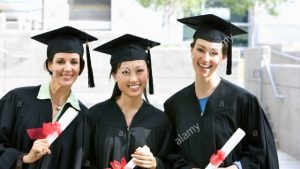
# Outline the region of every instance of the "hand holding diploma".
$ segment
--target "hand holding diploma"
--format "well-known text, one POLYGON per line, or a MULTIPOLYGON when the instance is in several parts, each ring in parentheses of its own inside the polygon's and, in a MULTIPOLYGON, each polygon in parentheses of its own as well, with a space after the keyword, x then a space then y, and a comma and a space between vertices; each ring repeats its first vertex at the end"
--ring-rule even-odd
POLYGON ((61 118, 60 118, 58 122, 48 123, 43 123, 43 126, 40 128, 27 129, 27 132, 29 136, 32 140, 35 140, 31 149, 29 153, 24 156, 23 159, 24 163, 32 163, 38 160, 42 157, 47 154, 51 154, 50 147, 50 146, 59 136, 76 117, 78 113, 75 109, 71 108, 68 108, 61 118))
POLYGON ((41 139, 45 139, 45 137, 48 141, 48 144, 51 145, 54 141, 67 127, 76 117, 78 114, 78 112, 74 109, 70 107, 71 108, 68 108, 62 116, 58 121, 59 122, 47 123, 43 123, 43 124, 42 128, 39 128, 27 129, 27 132, 30 138, 33 140, 41 139))
POLYGON ((227 156, 233 149, 241 140, 245 135, 245 133, 242 129, 238 128, 236 131, 225 144, 221 149, 222 150, 218 150, 216 154, 213 154, 210 160, 210 162, 205 169, 217 169, 218 167, 223 161, 227 156))
POLYGON ((132 160, 131 159, 127 165, 126 164, 127 169, 131 169, 135 167, 136 165, 143 168, 156 168, 157 164, 156 165, 156 160, 148 147, 145 144, 145 146, 137 148, 133 155, 131 156, 133 157, 132 160))
POLYGON ((156 168, 156 161, 153 155, 150 151, 149 146, 148 148, 145 144, 142 148, 140 147, 138 147, 132 156, 133 157, 127 164, 124 156, 121 160, 121 162, 119 162, 115 160, 113 162, 109 162, 112 167, 107 169, 132 169, 136 166, 142 167, 145 168, 156 168))

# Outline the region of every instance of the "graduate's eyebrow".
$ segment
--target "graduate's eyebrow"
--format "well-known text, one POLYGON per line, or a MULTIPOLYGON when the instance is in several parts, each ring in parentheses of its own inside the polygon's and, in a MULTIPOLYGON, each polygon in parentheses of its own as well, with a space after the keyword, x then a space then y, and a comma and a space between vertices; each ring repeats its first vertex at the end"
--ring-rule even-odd
POLYGON ((206 46, 199 44, 195 45, 198 47, 202 47, 202 48, 206 49, 206 46))
POLYGON ((147 66, 145 65, 139 65, 135 67, 138 69, 145 68, 147 66))
POLYGON ((134 67, 130 65, 129 66, 125 65, 127 66, 121 66, 120 69, 127 69, 131 70, 133 68, 139 69, 140 68, 145 68, 145 66, 143 65, 138 65, 134 67))
POLYGON ((200 47, 201 47, 210 51, 214 50, 219 51, 220 51, 220 49, 214 48, 208 48, 205 46, 201 44, 198 44, 195 46, 200 47))

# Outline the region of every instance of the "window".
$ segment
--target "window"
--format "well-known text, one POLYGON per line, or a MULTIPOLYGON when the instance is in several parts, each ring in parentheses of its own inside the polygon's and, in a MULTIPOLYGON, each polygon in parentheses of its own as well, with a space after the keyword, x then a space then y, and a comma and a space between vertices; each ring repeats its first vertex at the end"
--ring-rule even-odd
POLYGON ((71 23, 75 26, 79 26, 84 28, 85 29, 93 29, 110 30, 111 26, 111 0, 69 0, 69 17, 71 23))

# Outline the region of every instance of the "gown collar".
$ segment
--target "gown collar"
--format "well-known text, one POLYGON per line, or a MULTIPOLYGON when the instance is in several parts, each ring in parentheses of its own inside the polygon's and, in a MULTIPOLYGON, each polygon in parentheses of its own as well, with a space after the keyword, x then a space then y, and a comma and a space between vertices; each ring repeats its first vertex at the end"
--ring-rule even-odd
MULTIPOLYGON (((46 83, 41 85, 37 98, 37 99, 41 100, 50 99, 51 101, 50 88, 50 82, 48 82, 46 83)), ((75 95, 74 95, 72 91, 71 92, 64 105, 63 104, 61 111, 67 102, 68 103, 74 108, 79 111, 81 110, 79 104, 79 102, 75 95)))

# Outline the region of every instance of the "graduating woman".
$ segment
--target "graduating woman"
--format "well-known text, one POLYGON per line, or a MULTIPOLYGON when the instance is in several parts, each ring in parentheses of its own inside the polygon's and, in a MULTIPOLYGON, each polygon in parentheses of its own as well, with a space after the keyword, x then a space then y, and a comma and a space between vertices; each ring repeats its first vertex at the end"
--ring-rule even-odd
POLYGON ((150 48, 159 44, 159 43, 135 36, 127 34, 101 45, 94 50, 111 55, 110 65, 112 66, 111 75, 116 82, 114 90, 111 98, 92 107, 87 111, 87 115, 91 117, 89 123, 90 129, 85 131, 91 131, 89 148, 85 148, 90 150, 89 157, 90 164, 98 169, 102 169, 111 167, 110 162, 115 160, 120 162, 123 157, 128 161, 132 159, 138 168, 164 168, 164 157, 168 152, 170 129, 170 123, 166 115, 160 110, 151 105, 147 100, 146 92, 147 80, 149 76, 149 92, 153 94, 153 87, 151 67, 150 48), (138 148, 146 145, 150 150, 150 152, 144 151, 138 148), (146 100, 142 97, 144 91, 146 100), (146 51, 148 48, 148 54, 146 51))
POLYGON ((256 97, 244 89, 239 87, 220 77, 217 72, 217 69, 223 59, 227 58, 227 74, 231 74, 231 36, 247 33, 230 23, 212 14, 204 15, 179 19, 179 21, 196 30, 191 45, 192 64, 195 72, 195 82, 181 90, 169 98, 164 104, 165 112, 169 117, 174 127, 174 146, 173 153, 168 156, 169 160, 174 164, 173 168, 183 169, 184 168, 204 168, 209 164, 211 155, 217 152, 228 140, 235 131, 239 128, 243 129, 246 135, 233 151, 226 158, 219 168, 244 169, 279 169, 276 147, 270 125, 263 110, 260 105, 256 97))
MULTIPOLYGON (((98 39, 72 27, 67 26, 32 37, 35 40, 48 45, 47 52, 47 58, 45 62, 45 67, 51 76, 50 82, 37 86, 23 87, 12 90, 5 95, 0 101, 0 169, 7 169, 20 168, 27 169, 72 169, 81 168, 83 137, 83 112, 87 109, 75 96, 71 89, 72 86, 78 77, 83 71, 85 63, 83 57, 83 43, 98 39), (59 136, 50 144, 49 135, 54 133, 58 130, 59 136), (59 123, 62 116, 66 119, 70 118, 72 115, 73 119, 69 119, 72 123, 59 123), (66 116, 63 115, 68 109, 70 113, 66 116)), ((88 83, 92 88, 94 85, 91 68, 89 54, 87 57, 90 78, 88 83)))

